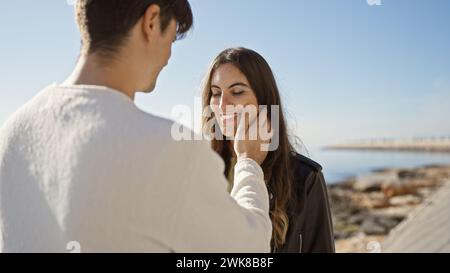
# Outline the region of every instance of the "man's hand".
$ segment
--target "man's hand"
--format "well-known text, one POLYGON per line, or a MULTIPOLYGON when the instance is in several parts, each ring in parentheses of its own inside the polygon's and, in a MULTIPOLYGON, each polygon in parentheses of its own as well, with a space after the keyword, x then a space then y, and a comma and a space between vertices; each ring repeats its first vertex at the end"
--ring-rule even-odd
POLYGON ((264 143, 265 145, 269 141, 261 139, 261 135, 258 129, 264 129, 268 131, 272 135, 270 123, 268 122, 267 113, 262 112, 260 115, 247 116, 248 112, 241 116, 238 122, 238 126, 234 142, 234 149, 238 159, 242 159, 249 158, 254 160, 260 165, 263 163, 267 156, 268 152, 267 150, 262 148, 264 143), (258 128, 258 123, 262 124, 258 128))

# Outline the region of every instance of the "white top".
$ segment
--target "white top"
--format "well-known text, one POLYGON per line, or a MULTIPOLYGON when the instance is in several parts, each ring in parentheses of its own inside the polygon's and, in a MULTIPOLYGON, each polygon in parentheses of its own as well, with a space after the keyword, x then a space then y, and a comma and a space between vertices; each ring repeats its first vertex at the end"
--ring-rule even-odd
POLYGON ((13 115, 0 130, 0 252, 68 252, 67 247, 80 247, 82 252, 269 252, 272 228, 269 216, 269 201, 262 170, 257 163, 249 159, 239 161, 235 168, 235 183, 231 196, 227 192, 227 181, 223 174, 224 163, 205 141, 175 141, 171 136, 172 121, 153 116, 138 109, 130 98, 119 92, 105 87, 87 86, 59 86, 54 85, 45 89, 13 115))

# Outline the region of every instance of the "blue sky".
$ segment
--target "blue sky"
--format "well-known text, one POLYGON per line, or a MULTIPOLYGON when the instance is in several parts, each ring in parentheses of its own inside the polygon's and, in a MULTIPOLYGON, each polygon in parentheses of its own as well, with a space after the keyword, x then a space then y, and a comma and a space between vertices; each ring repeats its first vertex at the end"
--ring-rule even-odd
MULTIPOLYGON (((154 94, 138 95, 136 101, 139 107, 149 112, 169 117, 175 104, 194 106, 194 97, 199 96, 200 82, 211 60, 223 49, 234 46, 244 46, 256 50, 266 58, 276 74, 292 130, 309 147, 356 139, 378 137, 450 136, 450 15, 450 0, 381 0, 381 6, 369 6, 366 0, 285 0, 279 1, 257 0, 192 0, 196 27, 186 39, 175 44, 170 64, 162 73, 154 94)), ((50 83, 64 81, 75 64, 79 48, 79 39, 71 6, 64 0, 12 0, 0 2, 0 125, 19 107, 50 83)))

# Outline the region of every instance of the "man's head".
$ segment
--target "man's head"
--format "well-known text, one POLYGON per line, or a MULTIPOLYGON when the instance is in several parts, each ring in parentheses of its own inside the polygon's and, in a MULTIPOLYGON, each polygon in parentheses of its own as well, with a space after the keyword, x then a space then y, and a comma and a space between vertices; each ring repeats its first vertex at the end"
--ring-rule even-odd
POLYGON ((114 60, 120 55, 123 60, 126 56, 128 68, 135 74, 137 80, 136 85, 137 90, 153 90, 159 73, 167 63, 170 57, 172 43, 186 34, 193 25, 193 16, 188 0, 77 0, 76 13, 78 26, 81 34, 82 46, 82 54, 86 56, 94 54, 106 65, 114 60))

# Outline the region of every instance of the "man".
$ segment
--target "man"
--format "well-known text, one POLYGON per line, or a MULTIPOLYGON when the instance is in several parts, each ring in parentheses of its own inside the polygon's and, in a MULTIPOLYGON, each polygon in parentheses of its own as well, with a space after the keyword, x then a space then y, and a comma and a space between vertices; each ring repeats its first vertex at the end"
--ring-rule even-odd
POLYGON ((177 142, 170 135, 173 122, 142 112, 132 102, 137 91, 153 91, 159 73, 169 61, 172 43, 186 33, 192 26, 192 14, 188 0, 78 0, 75 12, 83 43, 80 58, 72 75, 61 85, 53 85, 42 91, 9 119, 0 131, 0 248, 2 252, 61 252, 76 245, 83 252, 264 252, 270 250, 271 228, 268 195, 260 165, 268 154, 259 149, 261 141, 235 141, 235 148, 238 159, 235 172, 235 185, 231 196, 226 192, 227 182, 223 175, 224 163, 209 147, 208 143, 198 141, 177 142))

